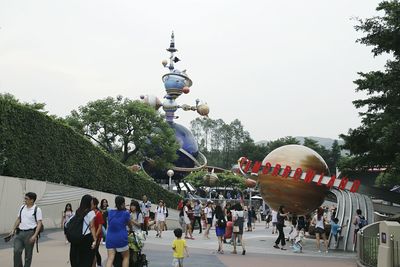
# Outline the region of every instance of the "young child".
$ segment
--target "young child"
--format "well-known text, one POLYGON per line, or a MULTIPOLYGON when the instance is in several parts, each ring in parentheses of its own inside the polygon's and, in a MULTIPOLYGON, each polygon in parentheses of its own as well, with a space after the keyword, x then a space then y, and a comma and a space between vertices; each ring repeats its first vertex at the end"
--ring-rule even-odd
POLYGON ((302 240, 303 240, 305 235, 304 230, 305 229, 297 229, 297 235, 295 239, 295 241, 292 248, 293 248, 293 252, 298 253, 302 253, 302 240))
POLYGON ((338 218, 333 218, 331 221, 331 235, 335 238, 335 242, 334 247, 336 248, 338 243, 338 239, 341 233, 341 231, 342 227, 345 227, 347 225, 341 226, 338 223, 338 218))
POLYGON ((173 254, 174 259, 173 260, 172 266, 175 267, 183 267, 184 251, 186 252, 186 257, 190 257, 189 256, 188 250, 186 244, 186 240, 185 240, 181 238, 183 233, 182 229, 178 228, 174 230, 174 234, 176 238, 173 242, 172 244, 173 254))

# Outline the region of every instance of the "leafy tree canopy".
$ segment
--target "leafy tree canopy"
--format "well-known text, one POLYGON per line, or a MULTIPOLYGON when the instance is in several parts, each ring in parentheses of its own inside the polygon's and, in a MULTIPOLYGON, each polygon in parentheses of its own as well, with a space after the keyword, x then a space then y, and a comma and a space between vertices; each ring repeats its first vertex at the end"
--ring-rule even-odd
POLYGON ((383 54, 393 55, 387 62, 383 71, 372 71, 367 73, 359 72, 360 78, 353 82, 357 85, 356 91, 362 91, 367 93, 368 98, 352 101, 356 108, 366 110, 359 113, 362 119, 361 126, 349 130, 347 135, 340 135, 345 141, 344 148, 349 149, 351 154, 351 158, 342 163, 342 167, 347 168, 367 169, 372 167, 385 169, 386 173, 377 180, 378 185, 389 186, 400 183, 400 143, 399 139, 400 127, 400 16, 400 4, 399 0, 384 1, 379 4, 376 10, 382 12, 382 16, 375 16, 371 18, 357 20, 360 25, 354 26, 356 30, 367 34, 356 41, 372 47, 372 53, 376 56, 383 54))
MULTIPOLYGON (((245 189, 245 178, 239 175, 235 175, 235 174, 229 171, 225 172, 221 173, 217 173, 215 174, 219 177, 218 178, 217 182, 211 187, 226 187, 224 188, 230 187, 241 190, 245 189)), ((189 183, 198 188, 198 187, 205 186, 211 186, 204 182, 203 177, 208 173, 205 171, 199 171, 197 172, 193 172, 184 178, 184 181, 189 183)))
POLYGON ((129 164, 142 161, 146 158, 152 159, 157 166, 162 167, 166 167, 177 158, 176 151, 179 147, 176 141, 174 131, 154 109, 143 103, 118 96, 116 98, 108 97, 104 99, 93 101, 72 111, 70 116, 65 117, 65 122, 77 131, 87 137, 93 142, 124 164, 129 164))

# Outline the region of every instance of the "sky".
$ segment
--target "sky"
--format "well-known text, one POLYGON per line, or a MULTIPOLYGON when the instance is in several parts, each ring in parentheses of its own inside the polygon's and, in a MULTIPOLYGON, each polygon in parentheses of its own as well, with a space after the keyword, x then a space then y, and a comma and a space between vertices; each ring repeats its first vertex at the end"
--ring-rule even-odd
MULTIPOLYGON (((175 32, 177 55, 181 60, 175 67, 181 70, 186 69, 193 82, 190 93, 177 99, 178 103, 194 105, 196 98, 210 106, 210 119, 223 119, 227 124, 238 118, 255 141, 275 139, 286 136, 318 136, 338 139, 338 135, 360 125, 360 118, 352 103, 355 99, 366 98, 364 93, 355 91, 354 80, 358 78, 357 73, 383 69, 387 57, 373 57, 370 48, 355 41, 366 34, 355 31, 356 17, 367 18, 379 14, 374 10, 380 1, 370 0, 295 0, 281 1, 259 0, 248 1, 240 0, 159 0, 143 1, 121 0, 71 0, 65 1, 43 0, 28 1, 14 0, 0 0, 0 93, 9 92, 23 102, 44 102, 49 113, 64 117, 74 110, 90 101, 118 95, 138 100, 141 94, 155 95, 162 99, 165 93, 161 78, 167 71, 160 62, 170 56, 165 49, 169 46, 171 31, 175 32)), ((198 113, 179 110, 177 122, 190 128, 190 121, 197 117, 198 113)))

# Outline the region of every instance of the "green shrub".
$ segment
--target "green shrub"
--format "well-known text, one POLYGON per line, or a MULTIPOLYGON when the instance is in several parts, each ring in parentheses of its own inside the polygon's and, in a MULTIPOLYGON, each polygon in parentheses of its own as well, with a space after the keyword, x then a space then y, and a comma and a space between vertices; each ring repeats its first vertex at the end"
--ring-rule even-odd
POLYGON ((0 99, 0 174, 4 175, 66 184, 116 194, 123 195, 139 199, 145 193, 153 202, 163 198, 169 207, 175 207, 180 198, 177 194, 170 193, 140 173, 132 173, 122 164, 105 153, 69 127, 44 114, 23 105, 0 99))

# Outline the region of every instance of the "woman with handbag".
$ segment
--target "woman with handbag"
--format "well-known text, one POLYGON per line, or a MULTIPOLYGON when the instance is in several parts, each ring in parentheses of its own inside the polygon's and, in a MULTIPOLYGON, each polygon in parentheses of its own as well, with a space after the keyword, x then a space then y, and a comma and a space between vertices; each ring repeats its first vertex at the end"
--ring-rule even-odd
POLYGON ((223 237, 225 234, 226 225, 226 221, 224 213, 220 205, 217 205, 215 210, 216 226, 216 233, 218 240, 218 251, 216 251, 220 254, 222 254, 224 253, 223 248, 223 237))
POLYGON ((242 246, 242 255, 245 255, 246 252, 243 238, 243 234, 244 214, 243 209, 239 202, 237 204, 232 207, 232 211, 233 229, 233 245, 234 249, 232 253, 233 254, 237 254, 236 246, 237 246, 236 242, 238 241, 236 239, 237 237, 242 246))

